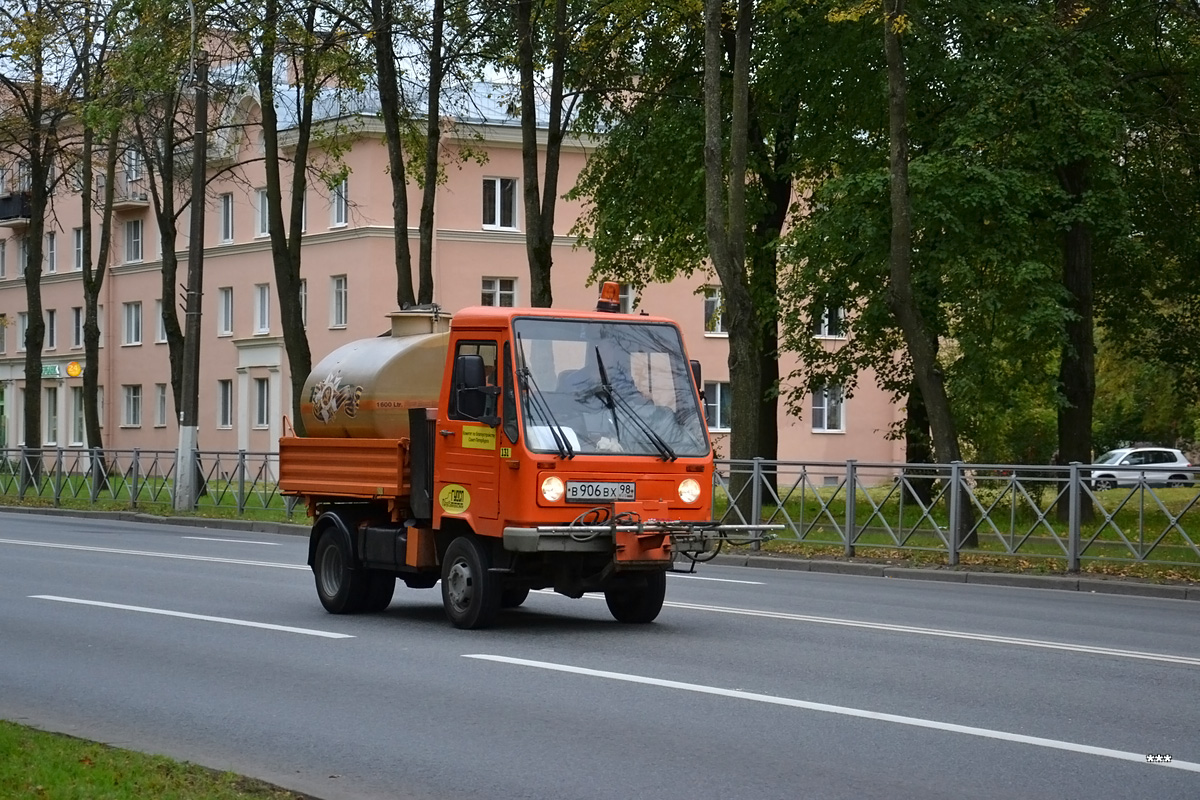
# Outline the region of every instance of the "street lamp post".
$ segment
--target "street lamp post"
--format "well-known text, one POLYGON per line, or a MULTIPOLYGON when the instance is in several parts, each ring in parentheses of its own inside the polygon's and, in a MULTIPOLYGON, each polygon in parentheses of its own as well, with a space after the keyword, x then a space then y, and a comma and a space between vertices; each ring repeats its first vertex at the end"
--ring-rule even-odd
POLYGON ((177 469, 174 507, 178 512, 195 508, 201 483, 200 469, 197 460, 198 400, 204 240, 205 185, 206 181, 208 99, 207 94, 208 56, 206 51, 200 50, 195 61, 195 127, 193 149, 190 231, 185 309, 185 327, 178 448, 176 461, 177 469))

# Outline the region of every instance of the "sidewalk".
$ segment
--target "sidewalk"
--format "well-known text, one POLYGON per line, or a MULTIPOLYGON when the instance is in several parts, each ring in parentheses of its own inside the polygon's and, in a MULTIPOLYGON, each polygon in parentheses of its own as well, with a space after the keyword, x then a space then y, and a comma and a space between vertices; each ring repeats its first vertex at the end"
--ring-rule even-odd
MULTIPOLYGON (((842 574, 900 579, 942 581, 977 584, 1076 591, 1200 601, 1200 584, 1159 584, 1133 580, 1076 575, 1044 575, 974 570, 942 566, 906 567, 867 561, 816 559, 753 552, 744 554, 719 554, 711 563, 720 565, 842 574)), ((0 512, 23 513, 203 527, 235 531, 307 536, 310 530, 309 524, 200 517, 165 517, 132 511, 105 511, 0 506, 0 512)))

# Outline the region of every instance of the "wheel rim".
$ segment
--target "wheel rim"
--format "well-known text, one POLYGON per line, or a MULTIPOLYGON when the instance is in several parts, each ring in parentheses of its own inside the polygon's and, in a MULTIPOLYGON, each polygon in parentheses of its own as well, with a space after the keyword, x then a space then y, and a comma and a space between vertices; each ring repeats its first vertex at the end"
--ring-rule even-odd
POLYGON ((465 559, 459 557, 450 566, 445 579, 447 596, 454 611, 458 613, 464 612, 469 609, 474 595, 474 582, 472 572, 465 559))
POLYGON ((341 587, 344 568, 344 562, 340 550, 335 546, 330 546, 325 549, 322 555, 320 566, 320 577, 322 589, 328 597, 336 596, 341 587))

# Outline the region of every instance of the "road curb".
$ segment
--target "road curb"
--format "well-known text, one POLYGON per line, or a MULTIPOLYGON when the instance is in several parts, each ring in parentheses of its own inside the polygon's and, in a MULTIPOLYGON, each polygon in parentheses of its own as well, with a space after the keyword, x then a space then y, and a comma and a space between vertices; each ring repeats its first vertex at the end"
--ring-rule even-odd
POLYGON ((756 568, 858 575, 910 580, 919 580, 1030 588, 1035 588, 1172 599, 1184 599, 1200 601, 1200 585, 1157 584, 1125 580, 1083 577, 1068 575, 1043 575, 1019 573, 988 572, 942 567, 902 567, 865 562, 794 558, 765 555, 730 555, 720 554, 711 563, 729 566, 747 566, 756 568))
MULTIPOLYGON (((967 583, 985 585, 1048 589, 1200 601, 1200 585, 1157 584, 1135 581, 1074 576, 974 571, 944 567, 904 567, 868 562, 784 557, 759 554, 719 554, 709 562, 720 565, 915 580, 967 583)), ((305 524, 209 517, 164 517, 136 511, 105 511, 17 506, 0 506, 3 512, 64 516, 76 518, 93 518, 211 528, 221 530, 307 536, 311 527, 305 524)))

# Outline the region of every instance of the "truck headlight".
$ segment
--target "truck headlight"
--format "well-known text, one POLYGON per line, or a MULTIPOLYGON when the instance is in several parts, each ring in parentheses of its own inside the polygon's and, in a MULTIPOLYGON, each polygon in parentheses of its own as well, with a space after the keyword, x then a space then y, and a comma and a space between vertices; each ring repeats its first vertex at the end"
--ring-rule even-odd
POLYGON ((564 484, 562 480, 556 476, 551 476, 544 479, 541 485, 541 492, 545 500, 549 502, 556 502, 562 498, 564 494, 564 484))
POLYGON ((701 489, 700 485, 695 479, 687 478, 680 483, 678 489, 678 493, 681 500, 685 503, 690 504, 696 502, 701 493, 701 489))

